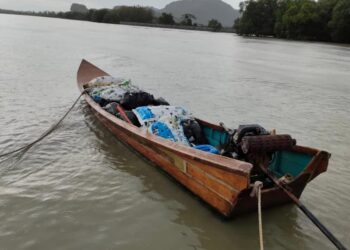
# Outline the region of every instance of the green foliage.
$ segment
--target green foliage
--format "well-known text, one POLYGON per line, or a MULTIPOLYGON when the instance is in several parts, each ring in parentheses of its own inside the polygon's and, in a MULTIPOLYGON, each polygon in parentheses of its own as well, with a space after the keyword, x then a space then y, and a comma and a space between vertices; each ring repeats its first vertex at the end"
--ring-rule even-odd
POLYGON ((153 22, 154 17, 153 12, 150 8, 147 8, 136 6, 131 7, 125 6, 114 9, 90 9, 87 13, 71 12, 47 12, 28 12, 5 10, 0 9, 0 13, 16 14, 23 15, 30 15, 52 17, 70 19, 81 20, 85 20, 94 22, 109 23, 120 23, 121 21, 128 22, 132 22, 149 23, 153 22))
POLYGON ((284 36, 288 38, 314 40, 316 40, 319 31, 320 20, 319 16, 316 2, 312 0, 300 0, 292 3, 284 14, 282 18, 282 28, 285 32, 284 36))
POLYGON ((150 23, 153 21, 153 12, 150 8, 146 8, 138 6, 128 7, 130 6, 123 6, 117 9, 116 9, 120 18, 121 21, 130 22, 150 23))
POLYGON ((158 18, 158 22, 161 24, 168 25, 174 25, 175 23, 173 15, 169 13, 165 13, 163 12, 161 16, 158 18))
POLYGON ((116 24, 120 23, 120 17, 118 12, 119 11, 114 9, 112 10, 111 10, 106 13, 105 14, 102 21, 104 23, 112 23, 116 24))
POLYGON ((182 25, 188 26, 192 26, 193 25, 193 21, 191 21, 196 19, 196 17, 192 14, 183 14, 182 17, 182 21, 179 23, 182 25))
POLYGON ((348 0, 339 0, 333 9, 332 18, 329 24, 330 24, 331 30, 331 38, 332 36, 333 41, 340 42, 345 42, 349 43, 350 41, 350 1, 348 0))
POLYGON ((276 16, 277 4, 277 0, 260 0, 256 1, 254 0, 250 0, 240 4, 240 12, 242 13, 242 17, 236 22, 234 27, 239 34, 245 34, 249 35, 253 34, 257 36, 270 36, 274 35, 274 28, 276 16))
POLYGON ((349 42, 350 30, 350 0, 321 0, 317 1, 313 0, 249 0, 240 3, 240 7, 241 17, 235 21, 234 27, 237 33, 243 35, 268 36, 273 36, 292 39, 317 40, 326 41, 349 42))
POLYGON ((92 11, 91 16, 91 17, 90 21, 95 22, 103 22, 103 21, 105 17, 109 11, 108 9, 100 9, 96 10, 89 10, 92 11))
POLYGON ((153 11, 150 9, 137 6, 130 7, 126 6, 123 6, 116 9, 100 9, 96 10, 91 8, 87 14, 87 20, 94 22, 112 23, 129 22, 151 23, 153 20, 153 11))
POLYGON ((339 0, 318 0, 318 5, 319 21, 320 25, 319 29, 319 33, 318 35, 320 40, 325 41, 331 41, 331 31, 330 26, 329 24, 332 18, 332 16, 333 10, 338 1, 339 0))
POLYGON ((216 32, 221 30, 222 28, 222 24, 215 19, 211 19, 208 23, 208 27, 212 29, 213 31, 217 31, 216 32))

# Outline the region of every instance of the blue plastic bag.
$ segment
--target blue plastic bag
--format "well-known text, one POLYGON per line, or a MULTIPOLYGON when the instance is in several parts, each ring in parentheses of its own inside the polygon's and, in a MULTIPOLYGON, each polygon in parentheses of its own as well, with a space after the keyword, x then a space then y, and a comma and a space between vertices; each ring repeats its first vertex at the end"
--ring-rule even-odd
POLYGON ((171 131, 165 123, 161 122, 156 122, 151 125, 151 129, 152 133, 159 136, 169 140, 175 141, 175 138, 171 131))
POLYGON ((151 109, 146 106, 141 106, 143 107, 139 107, 134 110, 138 113, 135 114, 138 115, 141 119, 140 123, 141 122, 143 121, 141 120, 147 120, 151 118, 154 118, 154 114, 152 113, 151 109))
POLYGON ((203 151, 215 154, 219 154, 220 152, 213 146, 208 144, 205 144, 201 145, 197 145, 193 147, 193 148, 203 151))

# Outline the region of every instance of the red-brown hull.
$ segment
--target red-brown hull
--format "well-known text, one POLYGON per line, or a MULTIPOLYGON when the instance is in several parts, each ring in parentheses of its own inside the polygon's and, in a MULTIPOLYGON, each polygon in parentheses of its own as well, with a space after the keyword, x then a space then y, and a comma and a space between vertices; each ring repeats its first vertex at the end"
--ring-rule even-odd
MULTIPOLYGON (((227 217, 256 210, 257 203, 256 198, 250 198, 250 173, 252 168, 251 164, 225 157, 206 153, 172 142, 163 139, 148 133, 113 116, 105 111, 86 94, 84 94, 85 99, 95 115, 107 129, 109 129, 119 140, 133 148, 173 177, 184 186, 222 214, 227 217)), ((308 181, 327 169, 329 154, 325 152, 309 148, 297 147, 296 150, 305 151, 315 156, 314 158, 302 175, 290 184, 294 194, 299 197, 304 189, 308 181)), ((83 85, 93 78, 108 74, 84 60, 83 60, 78 72, 78 88, 83 91, 83 85)), ((262 196, 262 206, 265 208, 289 202, 288 197, 278 188, 263 189, 262 196)), ((218 126, 206 123, 213 127, 218 128, 218 126)))

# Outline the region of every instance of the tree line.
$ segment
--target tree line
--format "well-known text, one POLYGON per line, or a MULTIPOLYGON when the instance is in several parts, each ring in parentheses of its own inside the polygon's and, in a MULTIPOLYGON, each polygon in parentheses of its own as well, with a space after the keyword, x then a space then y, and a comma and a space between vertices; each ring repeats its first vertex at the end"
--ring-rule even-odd
MULTIPOLYGON (((184 14, 177 23, 173 15, 169 13, 163 13, 158 17, 155 16, 153 10, 149 8, 145 7, 137 6, 122 6, 117 8, 111 9, 89 9, 86 13, 69 11, 67 12, 28 12, 18 11, 4 10, 0 9, 0 13, 12 14, 29 15, 51 17, 69 19, 76 20, 80 20, 103 23, 109 23, 118 24, 122 22, 149 23, 153 23, 165 25, 197 26, 197 23, 195 23, 196 17, 191 14, 184 14)), ((213 31, 220 31, 222 27, 221 23, 214 19, 209 21, 207 26, 213 31)))
POLYGON ((282 38, 304 40, 311 40, 350 43, 350 0, 257 0, 248 0, 240 3, 240 9, 241 17, 235 21, 234 28, 238 34, 243 35, 266 36, 272 36, 282 38))

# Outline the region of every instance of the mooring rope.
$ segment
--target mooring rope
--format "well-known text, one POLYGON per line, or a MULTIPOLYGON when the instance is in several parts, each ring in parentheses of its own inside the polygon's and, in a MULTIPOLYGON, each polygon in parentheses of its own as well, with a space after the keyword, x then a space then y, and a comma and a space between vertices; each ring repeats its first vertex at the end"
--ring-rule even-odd
POLYGON ((262 225, 262 221, 261 202, 261 190, 263 186, 263 183, 260 181, 256 181, 253 186, 253 187, 252 191, 250 195, 252 197, 257 196, 258 202, 258 212, 259 230, 259 234, 260 250, 264 250, 263 231, 262 225))
POLYGON ((14 150, 0 155, 0 158, 17 153, 24 150, 28 149, 34 145, 42 140, 54 131, 62 122, 73 109, 81 97, 85 92, 86 91, 83 91, 68 110, 61 118, 60 120, 53 125, 46 131, 37 139, 26 145, 14 150))

